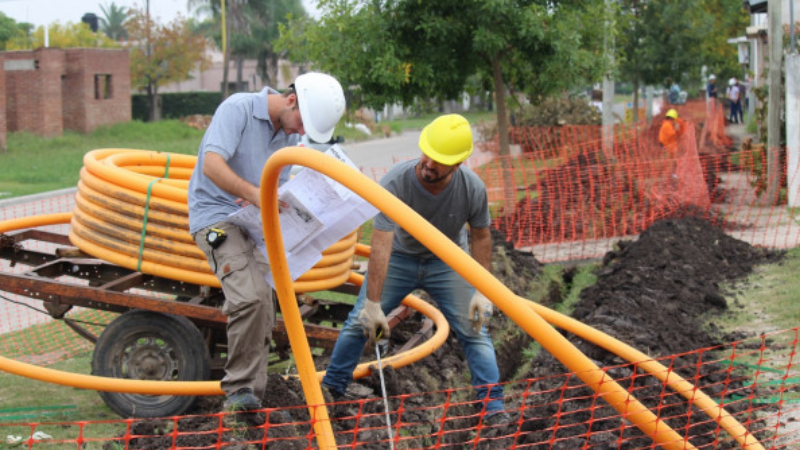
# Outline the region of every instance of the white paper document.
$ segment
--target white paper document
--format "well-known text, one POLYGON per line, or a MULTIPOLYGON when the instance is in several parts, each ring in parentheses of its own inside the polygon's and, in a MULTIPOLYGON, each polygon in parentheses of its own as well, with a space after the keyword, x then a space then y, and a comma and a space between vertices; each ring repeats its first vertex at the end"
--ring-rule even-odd
MULTIPOLYGON (((377 209, 336 181, 313 170, 305 168, 278 189, 278 200, 287 204, 289 208, 281 208, 280 219, 281 231, 288 262, 291 279, 295 280, 315 265, 322 257, 322 252, 357 228, 378 213, 377 209)), ((266 251, 261 220, 260 209, 250 205, 231 215, 229 220, 245 229, 266 256, 266 251)), ((333 145, 325 154, 347 164, 355 170, 358 170, 339 145, 333 145)), ((267 280, 274 289, 275 285, 270 271, 267 275, 267 280)))

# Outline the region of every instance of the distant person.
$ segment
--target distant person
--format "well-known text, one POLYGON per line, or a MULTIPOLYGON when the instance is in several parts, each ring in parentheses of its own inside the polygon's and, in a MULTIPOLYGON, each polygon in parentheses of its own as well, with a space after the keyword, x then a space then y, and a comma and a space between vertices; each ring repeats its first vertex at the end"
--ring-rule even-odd
MULTIPOLYGON (((283 93, 268 87, 257 93, 241 93, 232 95, 219 105, 200 144, 196 167, 192 174, 188 188, 189 230, 199 248, 203 251, 212 270, 220 281, 225 299, 221 310, 227 317, 227 358, 221 387, 227 396, 223 406, 227 411, 246 411, 260 408, 267 384, 267 368, 269 341, 277 318, 272 290, 265 278, 268 262, 257 245, 244 230, 229 221, 227 217, 249 203, 260 207, 260 181, 264 165, 272 154, 285 147, 296 146, 303 134, 318 142, 325 142, 331 139, 335 126, 345 111, 345 98, 340 83, 330 75, 319 73, 307 73, 298 76, 290 87, 283 93)), ((287 165, 279 176, 281 184, 288 180, 291 167, 287 165)))
POLYGON ((711 74, 708 79, 708 83, 706 88, 707 94, 707 98, 716 101, 718 94, 716 83, 716 76, 713 74, 711 74))
POLYGON ((738 99, 738 104, 737 109, 739 121, 740 123, 744 123, 743 116, 743 112, 745 104, 746 94, 746 89, 745 84, 741 82, 736 78, 736 86, 739 90, 738 99))
MULTIPOLYGON (((485 326, 492 314, 493 304, 443 261, 382 212, 374 218, 371 253, 367 275, 354 306, 337 339, 322 385, 335 400, 344 395, 367 342, 374 349, 379 331, 387 338, 390 331, 386 317, 409 294, 418 289, 426 291, 436 302, 459 341, 463 350, 478 400, 486 402, 484 423, 495 426, 511 421, 503 406, 503 386, 497 386, 500 376, 493 344, 485 326)), ((491 271, 492 243, 487 192, 483 181, 473 172, 461 164, 472 153, 473 141, 470 123, 458 114, 448 114, 438 118, 424 128, 419 139, 421 158, 395 164, 381 180, 381 185, 415 211, 463 249, 471 251, 472 257, 487 270, 491 271)))
POLYGON ((680 87, 672 78, 668 78, 667 82, 668 86, 667 98, 669 103, 674 105, 675 104, 679 104, 681 95, 681 91, 680 87))
POLYGON ((684 121, 678 117, 678 112, 674 109, 669 109, 666 114, 659 131, 658 140, 664 150, 666 150, 666 155, 670 162, 668 164, 668 170, 671 178, 675 179, 678 178, 677 171, 678 141, 686 130, 686 125, 684 121))
POLYGON ((729 85, 726 92, 726 96, 730 105, 729 118, 729 122, 733 124, 738 124, 740 115, 741 103, 740 90, 737 84, 736 78, 731 78, 729 81, 729 85))

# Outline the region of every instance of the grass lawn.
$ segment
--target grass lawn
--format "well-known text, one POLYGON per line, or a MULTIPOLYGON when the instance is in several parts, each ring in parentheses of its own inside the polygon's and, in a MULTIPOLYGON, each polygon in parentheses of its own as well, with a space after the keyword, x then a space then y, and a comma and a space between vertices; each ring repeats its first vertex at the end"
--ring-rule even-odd
MULTIPOLYGON (((66 131, 62 137, 42 138, 26 132, 9 133, 7 139, 7 151, 0 154, 0 200, 76 186, 79 179, 79 172, 83 165, 83 155, 89 151, 102 148, 128 148, 196 155, 204 131, 192 128, 177 120, 165 120, 160 122, 150 123, 135 121, 101 128, 87 135, 66 131)), ((423 116, 383 122, 395 132, 400 132, 405 129, 420 129, 441 114, 437 113, 423 116)), ((352 128, 347 128, 342 120, 333 134, 345 137, 345 144, 375 138, 352 128)), ((481 120, 492 120, 495 114, 491 112, 463 113, 474 124, 481 120)))
POLYGON ((32 194, 76 186, 83 163, 84 154, 94 149, 105 148, 128 148, 190 154, 195 154, 204 132, 192 128, 176 120, 168 120, 156 123, 146 123, 135 121, 101 128, 87 135, 67 131, 62 137, 42 138, 29 133, 21 132, 9 133, 7 141, 7 151, 0 154, 0 199, 32 194))

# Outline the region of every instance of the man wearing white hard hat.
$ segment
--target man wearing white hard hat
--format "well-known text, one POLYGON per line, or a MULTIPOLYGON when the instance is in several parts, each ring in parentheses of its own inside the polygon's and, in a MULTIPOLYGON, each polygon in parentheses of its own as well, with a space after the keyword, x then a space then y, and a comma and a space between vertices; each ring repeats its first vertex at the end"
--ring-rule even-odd
MULTIPOLYGON (((317 142, 328 142, 345 109, 345 98, 340 83, 330 75, 319 73, 307 73, 297 77, 292 85, 283 93, 268 87, 257 93, 236 93, 220 104, 200 144, 197 163, 188 186, 189 230, 198 246, 203 250, 212 269, 220 281, 225 298, 222 312, 228 316, 227 325, 228 349, 224 376, 221 385, 227 396, 224 406, 227 410, 242 411, 260 408, 267 381, 268 342, 275 324, 275 306, 271 288, 264 278, 269 263, 247 233, 227 220, 229 215, 248 203, 260 207, 260 181, 263 168, 268 158, 282 148, 297 145, 304 133, 317 142)), ((286 166, 280 176, 280 183, 288 181, 290 168, 286 166)))
POLYGON ((741 113, 740 114, 741 107, 741 103, 740 90, 736 78, 731 78, 729 81, 729 86, 726 92, 726 95, 730 103, 730 110, 729 119, 730 123, 734 123, 738 124, 741 113))

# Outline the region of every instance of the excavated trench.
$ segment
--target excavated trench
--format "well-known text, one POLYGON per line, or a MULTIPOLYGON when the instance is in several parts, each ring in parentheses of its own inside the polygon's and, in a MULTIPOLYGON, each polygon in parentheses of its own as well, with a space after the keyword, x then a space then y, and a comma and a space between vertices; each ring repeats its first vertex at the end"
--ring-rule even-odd
MULTIPOLYGON (((742 337, 722 335, 706 322, 730 307, 719 285, 747 276, 757 264, 778 260, 783 253, 754 247, 728 236, 704 220, 687 213, 687 217, 658 221, 633 241, 620 240, 616 250, 608 253, 596 270, 597 282, 583 291, 574 307, 573 317, 655 357, 670 355, 708 347, 742 337)), ((531 378, 537 380, 530 388, 537 393, 535 403, 544 407, 527 409, 516 445, 534 447, 551 433, 555 415, 559 402, 551 385, 567 370, 551 355, 542 351, 531 360, 530 351, 533 341, 507 318, 496 316, 489 327, 495 341, 502 380, 531 378)), ((458 343, 452 333, 447 343, 432 355, 413 365, 395 370, 389 368, 384 371, 387 395, 430 392, 466 386, 467 367, 458 343)), ((515 250, 499 232, 494 232, 494 274, 518 295, 527 295, 535 278, 542 274, 542 266, 532 254, 515 250)), ((268 394, 263 400, 266 407, 285 408, 282 413, 270 415, 270 423, 302 422, 309 420, 300 381, 274 374, 270 376, 268 394)), ((189 413, 199 415, 178 421, 179 432, 189 434, 178 436, 177 445, 197 447, 212 445, 217 441, 217 433, 199 434, 220 428, 219 417, 202 415, 216 413, 221 409, 222 397, 205 397, 189 413)), ((330 409, 333 418, 373 413, 377 416, 359 422, 359 449, 385 448, 385 444, 368 444, 386 438, 382 417, 383 403, 376 401, 364 404, 361 412, 357 403, 337 404, 330 409)), ((145 420, 134 423, 131 433, 146 436, 132 440, 132 449, 168 450, 173 444, 171 421, 145 420)), ((560 418, 559 426, 584 437, 587 430, 582 424, 592 419, 591 391, 584 387, 572 393, 574 413, 560 418), (581 398, 588 402, 581 407, 581 398)), ((699 447, 713 437, 716 425, 700 413, 688 417, 689 423, 671 424, 691 432, 693 444, 699 447)), ((576 268, 564 268, 559 279, 552 281, 540 301, 550 307, 557 305, 569 289, 576 268)), ((443 444, 458 448, 475 434, 467 429, 476 425, 477 418, 469 417, 447 423, 449 428, 467 431, 446 433, 443 444)), ((352 383, 347 399, 377 399, 382 394, 378 375, 352 383)), ((569 339, 602 367, 618 365, 622 362, 618 357, 570 335, 569 339)), ((411 317, 393 332, 390 346, 401 347, 421 326, 422 317, 411 317)), ((503 435, 516 431, 517 425, 493 429, 483 436, 490 438, 478 448, 506 448, 513 438, 503 435)), ((333 426, 340 446, 352 441, 353 420, 333 420, 333 426)), ((227 432, 222 438, 237 448, 237 442, 260 439, 261 429, 252 428, 242 434, 227 432)), ((276 439, 306 435, 308 428, 270 427, 269 436, 276 439)), ((304 448, 315 443, 300 439, 275 442, 282 448, 304 448)), ((638 429, 626 427, 625 438, 634 446, 648 445, 646 440, 636 440, 638 429)), ((621 428, 619 419, 595 424, 591 429, 601 436, 602 427, 621 428)), ((570 448, 575 443, 561 435, 553 448, 570 448)), ((621 369, 616 378, 629 379, 631 369, 621 369)), ((420 413, 416 423, 432 423, 431 418, 420 413)), ((465 417, 475 413, 470 405, 461 407, 465 417)), ((323 370, 327 362, 325 356, 316 359, 319 368, 323 370)), ((714 364, 701 366, 713 378, 714 364)), ((689 378, 697 374, 690 372, 680 374, 689 378)), ((668 414, 670 405, 665 405, 662 414, 668 414)), ((364 359, 375 357, 369 352, 365 352, 364 359)), ((415 417, 404 417, 405 422, 413 422, 415 417)), ((661 386, 649 386, 657 392, 661 386)))

